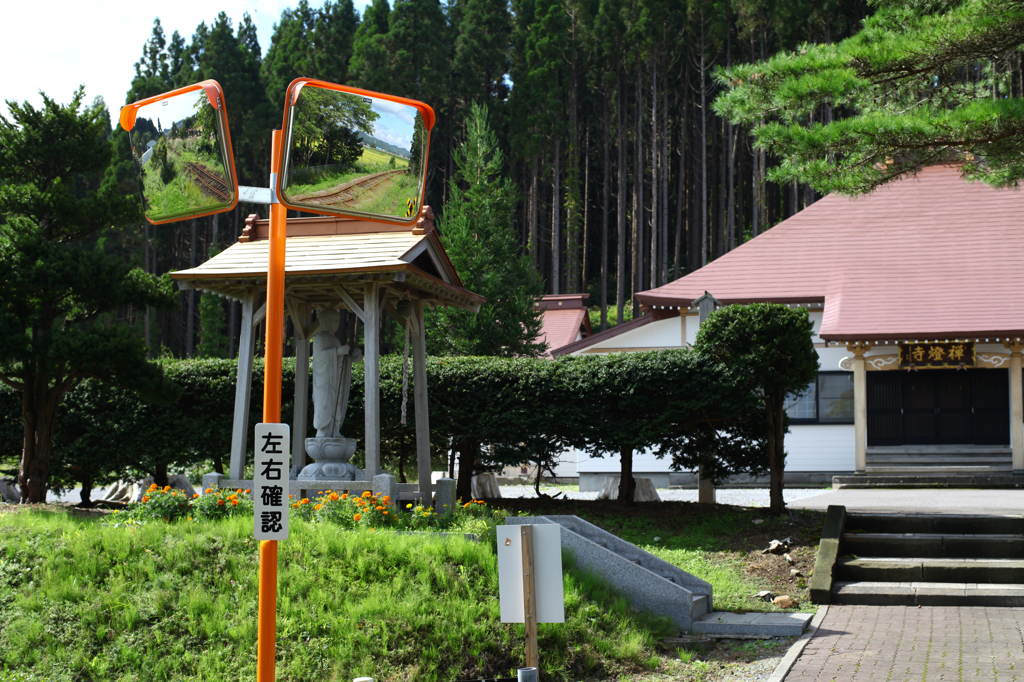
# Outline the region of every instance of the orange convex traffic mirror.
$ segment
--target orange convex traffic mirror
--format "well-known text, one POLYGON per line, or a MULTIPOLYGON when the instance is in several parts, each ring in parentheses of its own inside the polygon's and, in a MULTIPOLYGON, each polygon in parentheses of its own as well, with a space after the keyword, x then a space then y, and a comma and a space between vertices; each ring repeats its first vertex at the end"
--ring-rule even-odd
POLYGON ((282 204, 295 210, 410 225, 418 219, 422 203, 429 147, 429 134, 434 122, 434 111, 422 102, 301 77, 292 83, 287 92, 283 127, 284 155, 275 188, 282 204))
POLYGON ((141 186, 145 216, 151 223, 158 224, 232 210, 238 201, 238 190, 223 92, 217 82, 210 80, 156 96, 128 105, 121 110, 120 124, 128 132, 141 186))

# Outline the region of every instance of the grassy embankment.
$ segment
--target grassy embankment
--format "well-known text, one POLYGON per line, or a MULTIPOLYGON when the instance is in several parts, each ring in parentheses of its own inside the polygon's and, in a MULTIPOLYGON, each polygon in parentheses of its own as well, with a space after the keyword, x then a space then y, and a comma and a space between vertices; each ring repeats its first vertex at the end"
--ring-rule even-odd
MULTIPOLYGON (((216 680, 254 677, 257 592, 257 544, 247 517, 217 522, 162 524, 118 528, 53 512, 0 513, 0 680, 216 680)), ((278 636, 278 680, 345 680, 368 675, 379 681, 404 680, 427 682, 510 675, 523 659, 522 626, 499 623, 496 559, 490 546, 455 538, 441 539, 369 531, 355 532, 294 520, 289 540, 280 544, 278 636)), ((639 614, 599 582, 568 570, 565 575, 566 623, 540 625, 541 666, 557 679, 609 679, 654 673, 682 664, 657 653, 656 642, 674 631, 667 623, 639 614)))
POLYGON ((225 178, 225 172, 217 153, 204 154, 195 150, 197 140, 168 139, 167 159, 174 171, 174 178, 165 184, 161 177, 161 165, 155 158, 151 158, 142 166, 144 177, 143 184, 149 213, 162 216, 182 214, 200 208, 212 208, 221 203, 218 199, 205 193, 195 178, 187 169, 186 164, 190 162, 197 163, 221 178, 225 178))

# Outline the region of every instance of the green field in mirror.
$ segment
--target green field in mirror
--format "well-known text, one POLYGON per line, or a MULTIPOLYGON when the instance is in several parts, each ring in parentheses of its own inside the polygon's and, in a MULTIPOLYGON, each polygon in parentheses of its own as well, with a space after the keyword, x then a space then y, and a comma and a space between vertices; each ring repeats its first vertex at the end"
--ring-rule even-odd
POLYGON ((292 117, 286 175, 283 185, 284 199, 294 205, 307 206, 316 211, 345 215, 382 217, 390 219, 411 219, 418 215, 425 153, 426 130, 418 110, 414 107, 377 98, 366 97, 307 85, 301 91, 292 117))
POLYGON ((215 211, 232 203, 234 189, 226 171, 229 167, 222 138, 219 112, 211 106, 205 92, 198 90, 153 103, 139 109, 130 137, 141 178, 146 217, 152 221, 160 221, 215 211))

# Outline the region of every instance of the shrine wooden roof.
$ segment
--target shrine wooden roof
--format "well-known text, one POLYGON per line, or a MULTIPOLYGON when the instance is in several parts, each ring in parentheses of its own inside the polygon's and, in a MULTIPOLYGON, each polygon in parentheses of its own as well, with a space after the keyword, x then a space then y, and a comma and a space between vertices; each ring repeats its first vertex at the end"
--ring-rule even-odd
POLYGON ((686 307, 707 291, 724 303, 774 302, 798 304, 824 303, 820 337, 832 341, 929 340, 1024 337, 1024 271, 1019 264, 1024 248, 1024 191, 994 189, 982 183, 963 181, 956 166, 933 166, 854 199, 831 194, 695 272, 665 285, 636 295, 643 305, 657 315, 686 307))
POLYGON ((589 294, 570 294, 566 295, 552 295, 544 296, 535 303, 535 307, 543 310, 541 333, 538 340, 548 343, 547 357, 554 357, 555 351, 580 339, 589 337, 591 333, 588 311, 585 302, 589 294))
MULTIPOLYGON (((340 287, 357 301, 361 300, 363 282, 374 281, 388 284, 397 296, 411 295, 433 305, 449 305, 475 312, 485 299, 464 288, 433 227, 431 214, 426 207, 423 214, 430 220, 421 220, 414 229, 404 228, 398 230, 382 224, 322 217, 289 219, 286 243, 285 274, 286 296, 319 307, 338 303, 340 287)), ((197 267, 170 273, 181 289, 199 289, 240 301, 249 288, 265 286, 268 262, 267 221, 251 215, 238 242, 197 267)))

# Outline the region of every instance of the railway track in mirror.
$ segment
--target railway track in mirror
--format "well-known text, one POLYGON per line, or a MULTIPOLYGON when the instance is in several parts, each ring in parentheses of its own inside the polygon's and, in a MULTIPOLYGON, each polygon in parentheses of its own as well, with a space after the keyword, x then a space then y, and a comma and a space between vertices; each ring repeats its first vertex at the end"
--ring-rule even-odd
POLYGON ((225 180, 200 165, 193 162, 186 162, 186 168, 200 184, 205 193, 223 202, 229 201, 228 188, 225 180))
POLYGON ((363 195, 388 182, 396 175, 406 173, 405 169, 386 171, 365 176, 349 182, 329 191, 321 193, 315 193, 296 196, 292 200, 310 204, 340 206, 350 206, 356 203, 363 195))

